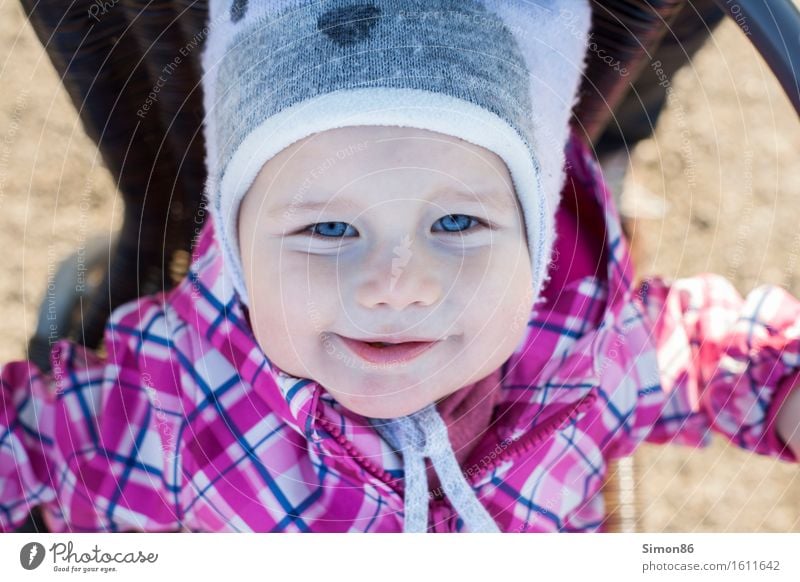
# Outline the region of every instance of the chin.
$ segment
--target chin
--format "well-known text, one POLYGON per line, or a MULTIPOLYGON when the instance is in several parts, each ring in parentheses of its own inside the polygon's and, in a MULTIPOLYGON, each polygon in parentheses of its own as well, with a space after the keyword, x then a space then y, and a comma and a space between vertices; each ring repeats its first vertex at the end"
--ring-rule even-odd
POLYGON ((395 400, 377 395, 363 396, 354 396, 350 393, 345 397, 340 398, 333 394, 334 398, 347 409, 360 415, 370 418, 382 418, 389 419, 409 415, 422 409, 436 399, 426 400, 408 399, 401 396, 395 400))

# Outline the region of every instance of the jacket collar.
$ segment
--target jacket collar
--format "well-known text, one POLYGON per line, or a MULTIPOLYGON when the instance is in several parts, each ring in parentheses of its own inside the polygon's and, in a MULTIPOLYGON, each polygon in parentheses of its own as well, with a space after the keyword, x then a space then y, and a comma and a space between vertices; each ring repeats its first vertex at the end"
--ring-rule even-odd
MULTIPOLYGON (((503 421, 495 423, 498 439, 518 437, 536 423, 546 404, 575 401, 574 390, 556 390, 567 383, 586 393, 600 380, 595 349, 598 333, 631 298, 632 266, 613 199, 603 182, 599 166, 582 139, 574 131, 565 149, 567 176, 557 217, 556 253, 549 281, 543 291, 546 301, 537 305, 537 313, 530 319, 528 336, 504 366, 502 392, 495 414, 503 421)), ((316 381, 289 376, 271 363, 261 350, 249 326, 244 308, 222 266, 223 257, 214 234, 213 220, 207 220, 202 228, 188 275, 167 297, 178 314, 221 354, 281 419, 311 442, 319 443, 334 427, 337 441, 349 452, 374 460, 374 473, 388 482, 393 471, 402 468, 397 455, 389 454, 369 420, 342 407, 316 381)))

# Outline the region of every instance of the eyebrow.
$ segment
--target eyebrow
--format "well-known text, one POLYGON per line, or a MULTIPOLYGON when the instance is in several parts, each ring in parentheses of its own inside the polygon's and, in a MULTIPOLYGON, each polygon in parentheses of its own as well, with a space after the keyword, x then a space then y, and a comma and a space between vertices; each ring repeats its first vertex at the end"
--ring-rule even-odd
MULTIPOLYGON (((422 199, 432 203, 434 200, 438 202, 447 202, 459 200, 475 203, 482 203, 487 206, 502 211, 516 210, 516 200, 504 193, 496 192, 480 192, 470 193, 460 190, 455 190, 448 188, 444 188, 433 193, 429 199, 422 199)), ((291 201, 272 210, 277 215, 283 216, 290 214, 319 211, 330 209, 346 209, 350 210, 357 209, 359 205, 350 198, 334 198, 324 201, 291 201)))

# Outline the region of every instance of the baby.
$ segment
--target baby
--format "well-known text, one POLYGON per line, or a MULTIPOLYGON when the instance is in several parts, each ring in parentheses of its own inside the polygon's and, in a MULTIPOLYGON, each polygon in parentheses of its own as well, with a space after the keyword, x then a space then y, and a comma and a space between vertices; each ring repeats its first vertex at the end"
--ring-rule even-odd
POLYGON ((210 3, 211 33, 203 56, 211 218, 203 228, 188 278, 173 291, 141 298, 114 311, 106 331, 106 360, 64 339, 53 346, 53 373, 45 376, 29 362, 6 363, 0 374, 0 528, 13 529, 39 504, 52 531, 245 531, 476 532, 603 531, 604 506, 600 491, 609 461, 632 453, 642 441, 705 446, 712 429, 743 448, 790 462, 799 460, 800 303, 778 287, 760 286, 743 301, 725 278, 707 274, 670 283, 654 277, 636 286, 618 216, 588 147, 568 126, 584 65, 590 19, 589 2, 543 0, 533 3, 486 0, 234 2, 210 3))

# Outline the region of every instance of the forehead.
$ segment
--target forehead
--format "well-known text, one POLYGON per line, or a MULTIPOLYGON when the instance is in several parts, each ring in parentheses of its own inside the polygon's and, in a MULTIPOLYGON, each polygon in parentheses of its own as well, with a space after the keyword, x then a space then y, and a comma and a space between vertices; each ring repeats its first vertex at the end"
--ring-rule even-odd
POLYGON ((493 171, 507 176, 507 169, 502 159, 493 152, 457 137, 424 129, 390 126, 358 126, 333 129, 313 134, 289 146, 267 163, 269 165, 311 170, 318 167, 323 162, 337 166, 354 166, 365 171, 412 165, 432 169, 443 168, 468 175, 493 171))
POLYGON ((517 206, 511 177, 503 160, 493 152, 456 137, 423 129, 388 126, 364 126, 339 128, 314 134, 294 143, 267 162, 262 170, 265 176, 260 187, 269 186, 268 200, 282 205, 287 197, 294 198, 294 208, 322 209, 340 199, 340 204, 358 204, 360 198, 417 199, 450 201, 457 199, 484 203, 509 209, 517 206))

